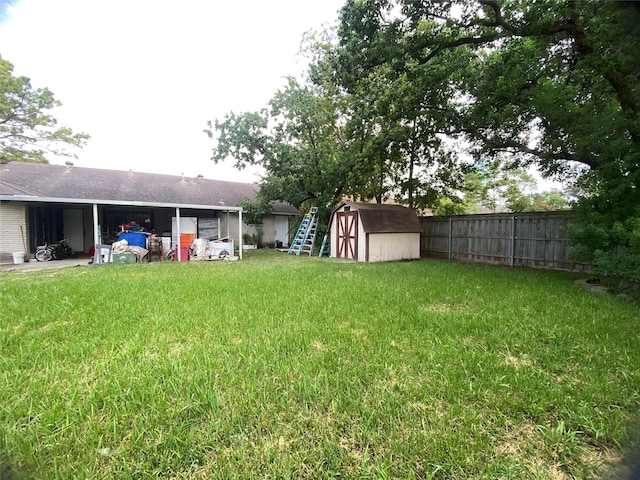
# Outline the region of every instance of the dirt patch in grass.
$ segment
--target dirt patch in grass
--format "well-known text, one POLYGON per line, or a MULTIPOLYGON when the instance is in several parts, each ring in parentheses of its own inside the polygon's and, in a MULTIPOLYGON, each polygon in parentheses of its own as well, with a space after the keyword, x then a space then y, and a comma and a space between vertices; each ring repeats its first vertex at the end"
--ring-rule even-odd
POLYGON ((511 354, 504 354, 504 364, 514 367, 517 371, 518 370, 523 367, 528 367, 532 365, 532 361, 526 356, 517 357, 511 354))
POLYGON ((465 308, 463 304, 456 304, 436 302, 437 303, 422 304, 419 309, 426 312, 435 313, 446 313, 454 311, 459 311, 465 308))
POLYGON ((573 478, 561 470, 559 465, 549 463, 544 453, 546 449, 543 436, 533 423, 529 422, 523 422, 510 432, 496 448, 496 455, 510 457, 514 463, 520 463, 530 474, 532 478, 546 478, 552 480, 565 480, 573 478))
MULTIPOLYGON (((509 457, 514 463, 520 463, 533 478, 545 478, 553 480, 564 480, 576 478, 563 469, 565 459, 563 454, 571 447, 569 437, 560 439, 556 442, 550 442, 545 428, 528 421, 518 425, 502 439, 495 450, 496 455, 509 457)), ((631 469, 627 462, 610 449, 596 446, 581 442, 579 447, 582 452, 579 457, 582 464, 582 468, 572 465, 572 470, 587 472, 597 478, 617 480, 630 479, 631 469)))
POLYGON ((311 348, 316 351, 321 352, 323 352, 327 351, 327 347, 321 342, 316 340, 311 342, 311 348))

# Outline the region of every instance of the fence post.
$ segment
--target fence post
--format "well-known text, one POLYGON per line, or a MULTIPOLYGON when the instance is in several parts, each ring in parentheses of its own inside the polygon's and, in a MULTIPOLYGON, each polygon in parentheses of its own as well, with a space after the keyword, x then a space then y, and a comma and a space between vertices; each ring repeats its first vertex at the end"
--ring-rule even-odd
POLYGON ((516 216, 512 214, 511 231, 511 250, 510 267, 514 267, 515 263, 515 228, 516 216))
POLYGON ((449 229, 448 248, 448 260, 452 260, 452 217, 450 217, 449 220, 449 229))

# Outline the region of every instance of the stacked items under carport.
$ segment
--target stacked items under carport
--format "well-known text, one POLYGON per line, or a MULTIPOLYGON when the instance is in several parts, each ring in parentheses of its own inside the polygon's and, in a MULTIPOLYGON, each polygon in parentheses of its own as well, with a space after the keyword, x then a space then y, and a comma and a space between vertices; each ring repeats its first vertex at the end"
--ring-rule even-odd
POLYGON ((119 235, 119 240, 112 244, 112 250, 111 261, 114 263, 133 263, 145 261, 149 261, 147 245, 147 234, 140 232, 124 232, 119 235))
POLYGON ((234 243, 232 238, 228 237, 215 240, 199 239, 195 239, 190 247, 190 261, 211 260, 237 260, 238 256, 234 256, 234 243))

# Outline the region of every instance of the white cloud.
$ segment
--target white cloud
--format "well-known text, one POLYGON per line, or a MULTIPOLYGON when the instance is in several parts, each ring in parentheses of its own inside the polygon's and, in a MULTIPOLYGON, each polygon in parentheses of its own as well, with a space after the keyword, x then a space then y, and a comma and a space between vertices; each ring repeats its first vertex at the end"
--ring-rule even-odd
POLYGON ((284 82, 284 77, 297 74, 305 67, 297 56, 303 33, 336 21, 344 0, 247 0, 240 2, 189 0, 178 2, 166 0, 102 1, 70 0, 23 0, 7 10, 8 18, 0 26, 1 55, 15 66, 14 74, 30 77, 34 87, 48 87, 64 105, 53 112, 61 124, 92 135, 89 145, 78 152, 77 166, 109 168, 193 176, 200 173, 209 178, 244 181, 257 181, 255 172, 236 172, 229 163, 215 165, 210 159, 212 143, 203 132, 207 121, 222 117, 229 111, 249 111, 261 109, 284 82))

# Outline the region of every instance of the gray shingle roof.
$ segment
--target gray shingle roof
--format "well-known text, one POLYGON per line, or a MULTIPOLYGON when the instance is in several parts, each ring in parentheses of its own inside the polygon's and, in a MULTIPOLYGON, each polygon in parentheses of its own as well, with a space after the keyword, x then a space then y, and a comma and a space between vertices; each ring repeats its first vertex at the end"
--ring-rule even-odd
MULTIPOLYGON (((76 167, 69 167, 62 165, 11 162, 0 167, 0 196, 28 195, 36 197, 68 199, 128 202, 163 203, 181 205, 196 205, 222 207, 233 207, 246 198, 253 200, 259 188, 257 184, 224 181, 201 178, 188 178, 168 175, 76 167)), ((277 201, 273 206, 274 213, 290 214, 294 215, 300 213, 293 206, 277 201)))
POLYGON ((345 205, 350 206, 352 210, 358 210, 364 231, 370 233, 422 233, 422 228, 421 222, 414 211, 401 205, 393 204, 384 204, 366 203, 343 201, 337 208, 345 205))

